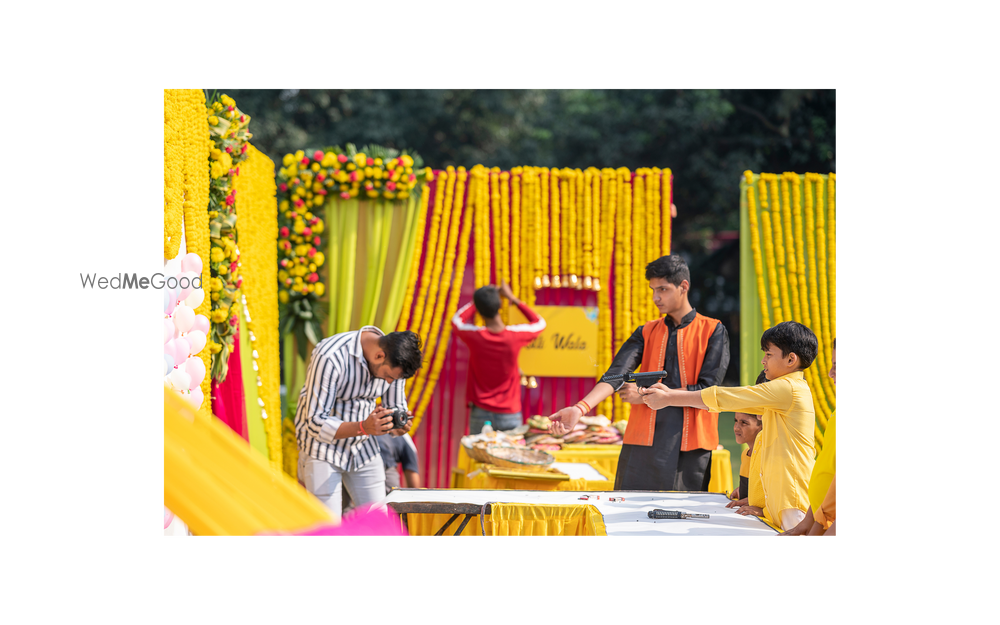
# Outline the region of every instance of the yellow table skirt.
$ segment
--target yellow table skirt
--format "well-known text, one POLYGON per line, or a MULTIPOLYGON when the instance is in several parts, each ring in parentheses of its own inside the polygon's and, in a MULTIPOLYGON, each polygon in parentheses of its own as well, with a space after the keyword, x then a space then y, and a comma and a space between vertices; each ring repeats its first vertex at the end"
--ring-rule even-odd
MULTIPOLYGON (((516 480, 517 486, 502 486, 484 485, 480 482, 472 482, 480 476, 470 479, 464 477, 484 466, 468 456, 464 447, 460 445, 457 464, 453 470, 451 487, 480 489, 509 488, 528 490, 612 490, 616 472, 618 459, 621 449, 621 445, 567 445, 561 450, 548 452, 554 456, 556 462, 583 463, 590 464, 611 482, 608 486, 597 486, 604 482, 586 481, 588 485, 582 488, 570 487, 535 488, 519 485, 523 480, 516 480)), ((710 480, 708 492, 729 494, 733 489, 733 485, 730 452, 724 448, 712 451, 710 480)), ((557 484, 567 485, 566 481, 557 484)), ((570 480, 574 482, 583 480, 570 480)))
MULTIPOLYGON (((478 517, 472 518, 463 530, 461 536, 482 536, 484 531, 486 536, 606 536, 606 528, 601 514, 596 507, 587 504, 573 505, 537 505, 510 503, 491 503, 492 513, 484 518, 482 526, 478 517)), ((433 536, 452 516, 447 514, 408 514, 407 519, 410 536, 433 536)), ((445 537, 454 535, 465 516, 460 514, 444 533, 445 537)))

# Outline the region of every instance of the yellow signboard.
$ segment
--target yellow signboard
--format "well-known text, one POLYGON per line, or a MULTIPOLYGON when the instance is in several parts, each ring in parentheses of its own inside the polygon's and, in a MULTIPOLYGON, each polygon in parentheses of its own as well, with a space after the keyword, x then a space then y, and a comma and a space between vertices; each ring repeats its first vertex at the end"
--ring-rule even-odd
MULTIPOLYGON (((583 377, 594 378, 602 372, 597 372, 597 355, 598 307, 560 306, 533 306, 533 310, 546 321, 546 330, 520 352, 519 365, 525 375, 544 377, 583 377)), ((510 325, 528 322, 516 307, 511 307, 509 321, 510 325)))

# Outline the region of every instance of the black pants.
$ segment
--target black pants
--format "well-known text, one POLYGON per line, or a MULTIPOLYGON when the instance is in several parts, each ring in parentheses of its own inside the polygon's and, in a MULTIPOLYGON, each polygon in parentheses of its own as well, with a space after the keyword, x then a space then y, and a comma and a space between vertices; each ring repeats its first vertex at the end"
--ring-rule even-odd
POLYGON ((669 407, 657 411, 652 447, 624 444, 619 458, 614 490, 703 491, 707 491, 710 479, 711 451, 698 449, 684 452, 679 451, 683 425, 683 412, 681 408, 669 407))

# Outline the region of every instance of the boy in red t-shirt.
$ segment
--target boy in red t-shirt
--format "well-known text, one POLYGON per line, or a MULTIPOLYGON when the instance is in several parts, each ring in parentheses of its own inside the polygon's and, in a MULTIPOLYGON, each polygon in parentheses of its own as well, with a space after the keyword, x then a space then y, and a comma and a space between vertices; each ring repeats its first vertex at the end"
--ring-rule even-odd
POLYGON ((468 345, 470 352, 470 369, 467 387, 467 397, 470 407, 470 434, 479 434, 485 422, 490 421, 493 429, 500 431, 514 429, 522 424, 518 355, 521 349, 542 333, 546 326, 545 321, 526 305, 515 297, 506 282, 499 289, 492 285, 483 286, 474 293, 472 302, 460 308, 452 319, 455 334, 468 345), (518 307, 528 320, 527 324, 505 325, 499 314, 501 294, 518 307), (485 327, 473 325, 473 318, 476 311, 485 319, 485 327))

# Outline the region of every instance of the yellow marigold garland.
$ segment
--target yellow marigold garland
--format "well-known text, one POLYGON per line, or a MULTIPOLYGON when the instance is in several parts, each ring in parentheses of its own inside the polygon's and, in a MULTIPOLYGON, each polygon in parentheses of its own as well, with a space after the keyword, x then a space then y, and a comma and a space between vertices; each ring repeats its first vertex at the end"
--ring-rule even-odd
POLYGON ((753 175, 748 169, 744 174, 747 185, 748 219, 749 219, 751 248, 754 262, 758 294, 761 307, 762 321, 765 328, 771 327, 770 317, 768 309, 767 298, 764 282, 764 273, 761 255, 759 234, 757 220, 757 212, 754 194, 753 175))
MULTIPOLYGON (((451 332, 451 323, 447 322, 454 314, 458 307, 458 300, 463 282, 469 246, 470 232, 473 220, 467 217, 462 222, 462 230, 459 239, 459 247, 454 264, 456 270, 451 286, 451 291, 444 314, 445 321, 444 328, 433 358, 432 370, 427 380, 427 387, 421 396, 414 412, 415 416, 411 431, 416 431, 420 423, 425 410, 430 401, 444 363, 451 332)), ((462 170, 459 174, 462 186, 465 184, 466 173, 462 170)), ((458 212, 458 219, 461 219, 462 212, 458 212)), ((462 198, 458 197, 457 202, 462 203, 462 198)))
POLYGON ((836 238, 835 199, 836 173, 828 173, 828 216, 827 221, 828 225, 827 234, 827 256, 829 312, 831 339, 836 339, 836 253, 835 242, 836 238))
POLYGON ((786 316, 782 309, 776 270, 776 264, 771 225, 771 217, 768 202, 766 181, 759 177, 757 186, 761 203, 761 221, 764 246, 764 255, 767 261, 767 268, 768 284, 770 288, 771 308, 774 314, 774 323, 778 324, 785 320, 786 316))
POLYGON ((420 334, 420 329, 423 325, 424 312, 428 305, 426 300, 432 292, 436 298, 438 286, 435 278, 439 277, 439 269, 437 263, 437 251, 442 228, 442 215, 446 220, 449 213, 445 198, 454 184, 454 168, 450 166, 438 176, 435 197, 435 203, 431 219, 430 238, 424 254, 425 265, 420 275, 420 284, 414 309, 412 322, 410 327, 425 341, 425 334, 420 334))
POLYGON ((661 255, 669 255, 671 251, 672 221, 672 171, 668 168, 663 168, 662 173, 661 216, 661 255))
MULTIPOLYGON (((520 298, 521 292, 521 271, 522 261, 520 207, 520 191, 519 176, 520 168, 513 168, 508 175, 510 186, 509 198, 510 224, 508 235, 510 243, 510 277, 511 289, 515 296, 520 298)), ((507 200, 501 199, 506 204, 507 200)), ((507 176, 507 171, 503 175, 507 176)))
MULTIPOLYGON (((448 223, 447 243, 443 248, 447 251, 441 262, 441 271, 440 282, 435 281, 439 291, 432 314, 424 320, 433 320, 422 327, 421 337, 426 337, 424 348, 428 354, 433 353, 439 337, 445 332, 444 328, 451 328, 450 319, 454 312, 444 315, 446 300, 454 269, 460 224, 464 210, 464 198, 467 173, 464 167, 458 167, 456 183, 453 188, 454 198, 451 203, 453 207, 448 223)), ((430 379, 425 370, 414 380, 412 394, 417 398, 430 379)), ((429 386, 428 391, 433 393, 433 386, 429 386)))
POLYGON ((283 468, 282 433, 280 403, 279 310, 276 285, 277 277, 277 250, 274 244, 278 236, 275 171, 273 161, 251 145, 239 176, 234 183, 239 192, 237 201, 242 257, 240 267, 244 282, 242 289, 242 307, 251 345, 254 369, 257 373, 256 380, 244 380, 245 384, 256 383, 263 418, 270 464, 277 469, 283 468))
POLYGON ((191 101, 188 97, 190 91, 196 89, 200 91, 201 87, 168 87, 160 86, 160 255, 168 259, 176 257, 181 245, 181 233, 184 211, 184 170, 187 152, 197 147, 186 142, 193 137, 185 136, 192 110, 189 106, 191 101))
POLYGON ((429 171, 425 174, 426 183, 422 184, 420 205, 418 210, 413 254, 411 258, 406 290, 404 294, 402 310, 396 328, 403 329, 407 328, 416 287, 416 283, 420 273, 420 265, 426 226, 426 220, 430 197, 429 182, 433 180, 433 173, 429 171))
MULTIPOLYGON (((758 185, 769 185, 770 197, 758 186, 762 209, 763 237, 768 266, 767 275, 771 283, 771 309, 777 314, 779 300, 788 302, 783 314, 811 328, 820 342, 819 353, 813 364, 805 373, 814 397, 816 413, 815 439, 817 448, 821 448, 825 426, 835 404, 835 388, 825 374, 830 365, 829 346, 834 336, 835 310, 830 300, 830 276, 835 276, 835 258, 829 230, 834 227, 835 211, 829 207, 836 176, 832 175, 827 179, 825 194, 823 177, 813 173, 805 174, 804 179, 793 172, 786 172, 779 177, 773 174, 761 174, 758 185), (768 232, 768 212, 773 213, 774 234, 768 232), (774 245, 774 255, 768 247, 771 241, 774 245), (824 197, 828 207, 824 211, 824 197)), ((763 274, 760 267, 755 267, 758 282, 763 274)), ((747 198, 752 202, 754 197, 751 193, 747 198)))
MULTIPOLYGON (((167 166, 170 172, 170 189, 172 208, 177 210, 176 232, 170 235, 170 246, 176 256, 180 248, 180 228, 183 220, 186 253, 197 254, 202 260, 201 288, 207 288, 209 275, 209 243, 208 218, 204 208, 208 205, 208 169, 207 164, 209 144, 208 129, 203 113, 205 105, 205 93, 201 87, 166 87, 167 102, 165 108, 169 110, 167 123, 171 146, 167 166)), ((200 386, 204 400, 197 413, 200 418, 212 418, 211 388, 212 378, 206 375, 200 386)), ((195 310, 195 314, 211 316, 211 302, 206 297, 195 310)), ((205 371, 211 371, 211 355, 206 348, 196 355, 205 363, 205 371)), ((161 105, 164 91, 161 87, 161 105)))

